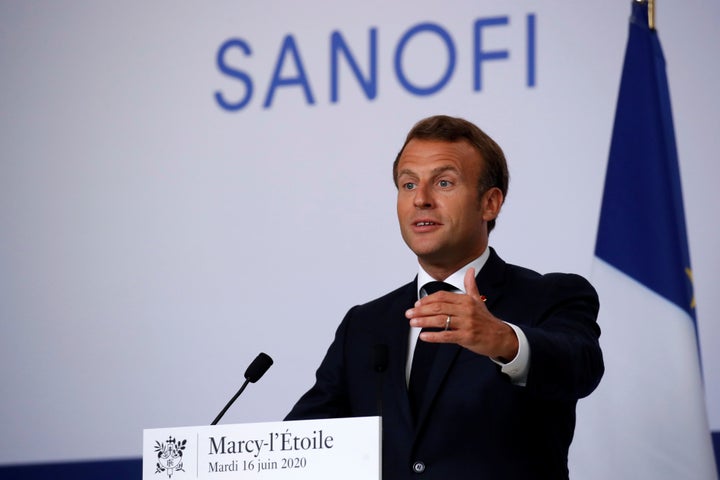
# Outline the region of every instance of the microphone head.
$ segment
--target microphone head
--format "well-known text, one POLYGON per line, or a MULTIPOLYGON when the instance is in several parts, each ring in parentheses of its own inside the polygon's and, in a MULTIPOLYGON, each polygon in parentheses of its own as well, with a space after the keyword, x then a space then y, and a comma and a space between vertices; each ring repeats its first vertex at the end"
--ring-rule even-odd
POLYGON ((375 372, 380 373, 384 372, 387 368, 388 364, 388 346, 384 344, 377 344, 372 347, 371 358, 372 368, 375 372))
POLYGON ((252 383, 257 382, 265 373, 273 363, 272 358, 268 355, 261 352, 253 361, 246 370, 244 375, 246 380, 252 383))

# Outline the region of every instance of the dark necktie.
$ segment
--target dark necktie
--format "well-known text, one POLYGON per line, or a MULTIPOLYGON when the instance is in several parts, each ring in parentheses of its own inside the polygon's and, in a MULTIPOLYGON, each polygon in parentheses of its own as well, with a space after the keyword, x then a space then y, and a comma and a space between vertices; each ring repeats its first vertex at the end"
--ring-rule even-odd
MULTIPOLYGON (((417 421, 427 383, 430 370, 439 345, 434 343, 424 342, 418 338, 414 352, 408 388, 410 404, 413 418, 417 421)), ((440 291, 456 291, 457 289, 451 285, 444 282, 433 281, 425 284, 423 288, 428 295, 440 291)), ((440 328, 423 328, 421 332, 430 331, 440 331, 440 328)))

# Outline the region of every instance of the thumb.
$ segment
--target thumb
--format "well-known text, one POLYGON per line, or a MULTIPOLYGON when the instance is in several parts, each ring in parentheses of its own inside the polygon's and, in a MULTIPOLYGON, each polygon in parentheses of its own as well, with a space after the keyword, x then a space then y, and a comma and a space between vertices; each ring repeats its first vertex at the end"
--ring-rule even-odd
POLYGON ((475 279, 475 268, 470 268, 466 273, 464 279, 464 285, 466 293, 471 296, 476 298, 480 298, 481 296, 477 287, 475 279))

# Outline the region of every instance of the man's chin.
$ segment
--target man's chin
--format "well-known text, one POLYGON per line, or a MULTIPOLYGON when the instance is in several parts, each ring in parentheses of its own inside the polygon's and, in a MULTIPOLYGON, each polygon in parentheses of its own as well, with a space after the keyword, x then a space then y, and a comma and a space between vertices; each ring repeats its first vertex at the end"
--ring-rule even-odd
POLYGON ((425 258, 430 259, 435 257, 440 254, 440 250, 437 245, 426 242, 413 242, 408 244, 408 246, 418 258, 425 258))
POLYGON ((436 265, 438 266, 447 264, 449 259, 448 258, 447 252, 443 252, 442 250, 427 248, 423 249, 417 248, 419 249, 413 251, 417 257, 419 262, 426 265, 436 265))

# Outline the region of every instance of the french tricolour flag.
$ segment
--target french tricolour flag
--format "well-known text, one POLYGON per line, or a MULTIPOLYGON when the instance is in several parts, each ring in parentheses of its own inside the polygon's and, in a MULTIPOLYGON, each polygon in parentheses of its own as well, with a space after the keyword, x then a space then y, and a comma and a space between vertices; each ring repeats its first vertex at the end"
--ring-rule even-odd
POLYGON ((664 60, 657 34, 648 24, 647 3, 634 1, 610 151, 598 229, 592 278, 600 297, 601 342, 606 364, 606 373, 596 392, 579 403, 576 438, 571 451, 571 478, 591 480, 623 479, 692 480, 718 479, 706 412, 697 338, 691 267, 687 239, 678 161, 664 60))

